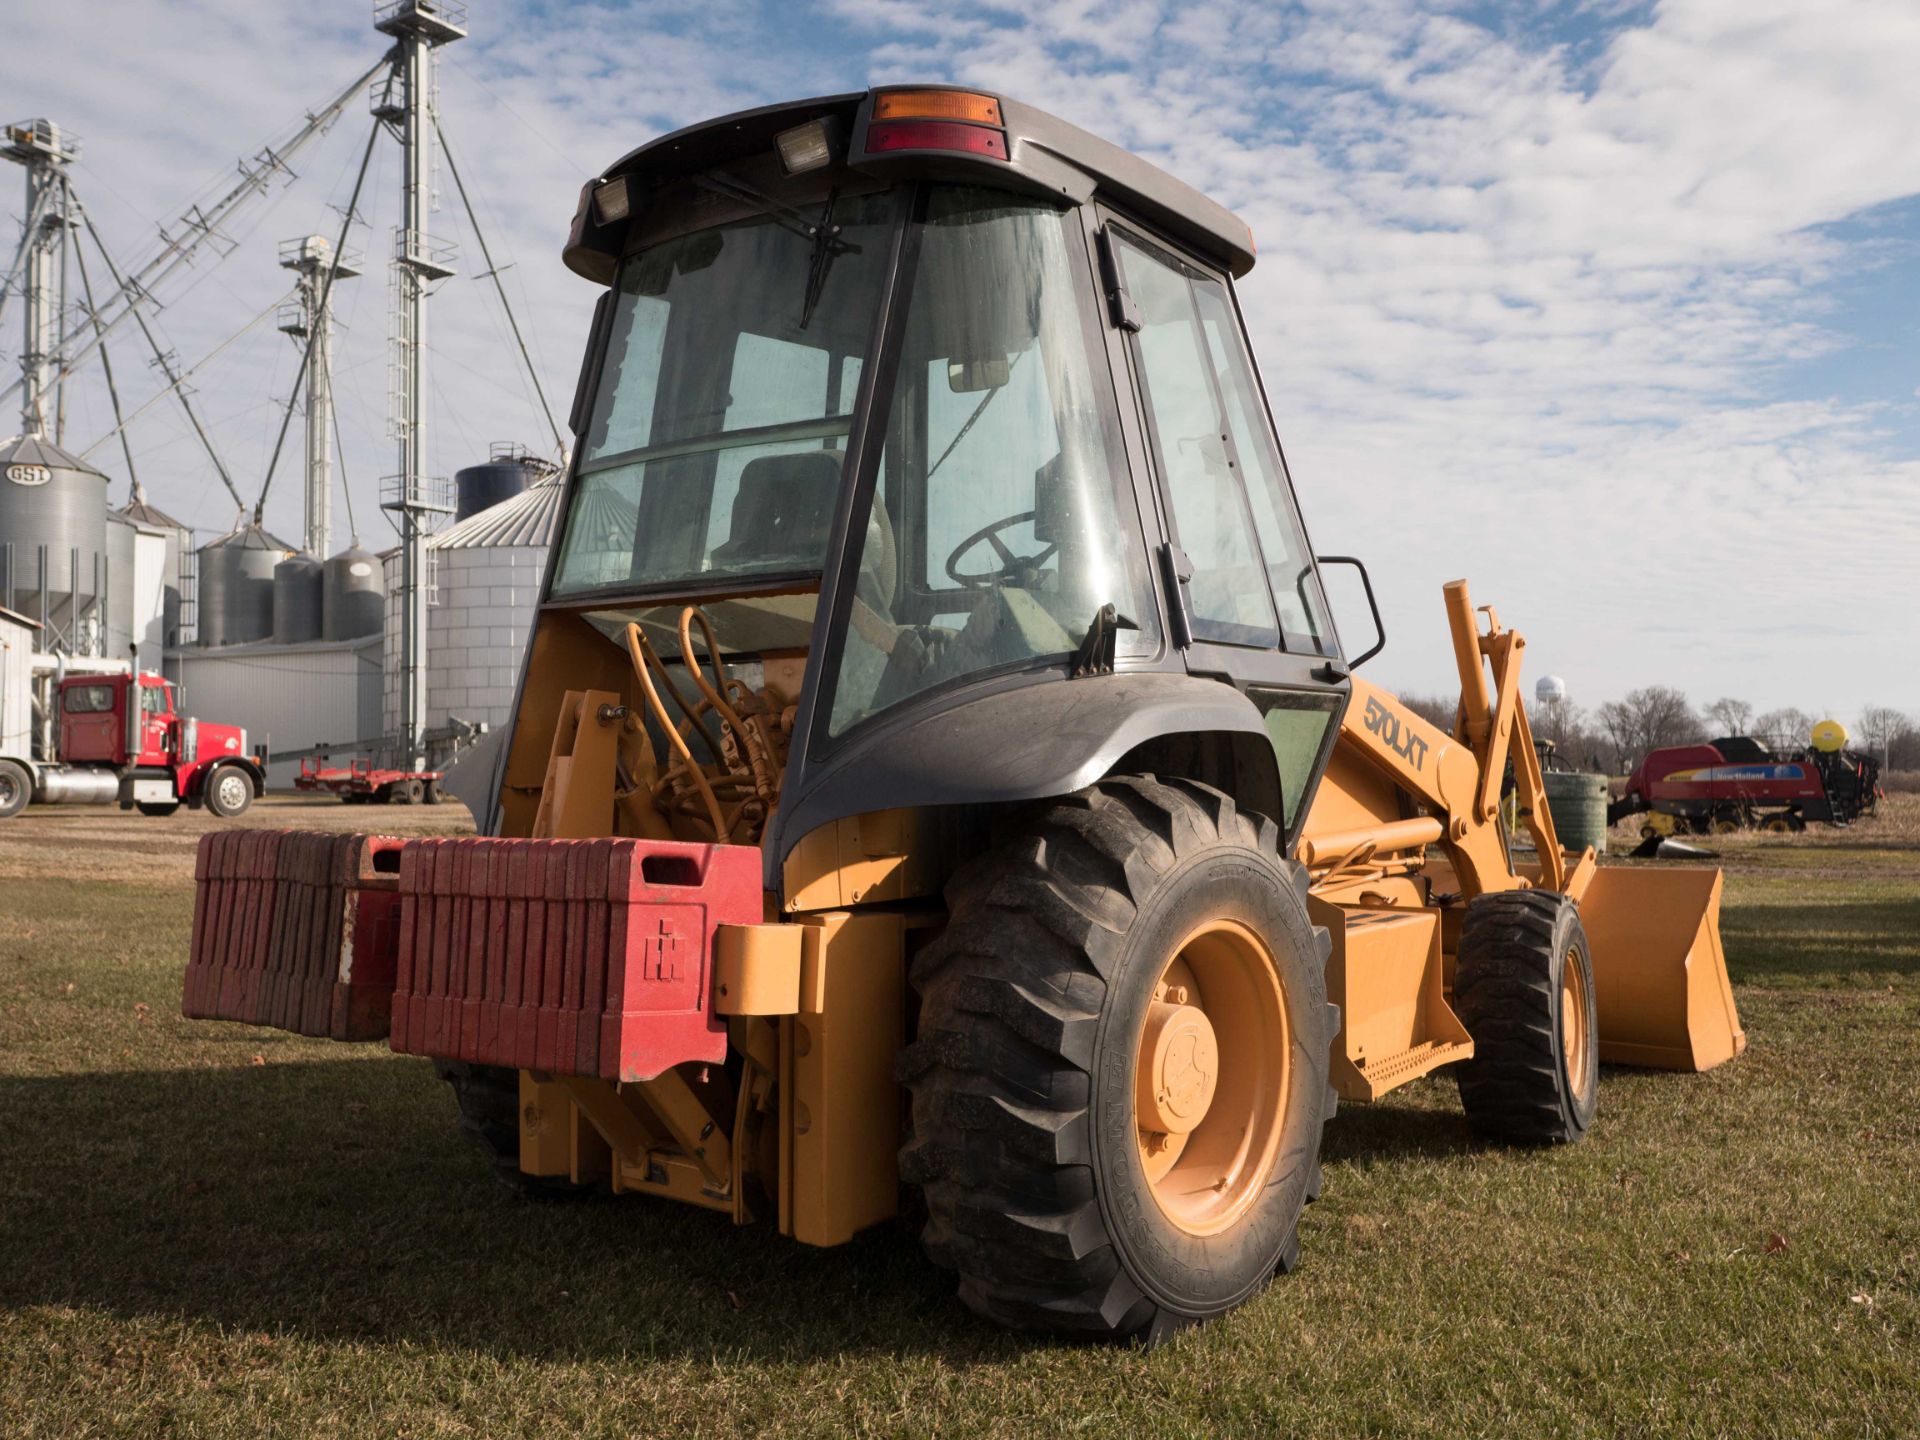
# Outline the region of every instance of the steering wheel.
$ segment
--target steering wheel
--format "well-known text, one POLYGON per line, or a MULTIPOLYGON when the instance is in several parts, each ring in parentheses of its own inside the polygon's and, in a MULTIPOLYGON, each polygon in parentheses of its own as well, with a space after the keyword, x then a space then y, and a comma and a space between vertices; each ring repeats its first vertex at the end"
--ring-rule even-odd
POLYGON ((957 545, 945 562, 945 573, 957 585, 966 589, 987 589, 1011 583, 1024 586, 1031 580, 1035 571, 1058 551, 1058 544, 1050 544, 1039 554, 1027 557, 1016 556, 999 537, 999 532, 1034 520, 1036 511, 1030 510, 997 520, 976 531, 957 545), (964 574, 958 567, 962 557, 983 542, 990 545, 1000 561, 999 569, 964 574))

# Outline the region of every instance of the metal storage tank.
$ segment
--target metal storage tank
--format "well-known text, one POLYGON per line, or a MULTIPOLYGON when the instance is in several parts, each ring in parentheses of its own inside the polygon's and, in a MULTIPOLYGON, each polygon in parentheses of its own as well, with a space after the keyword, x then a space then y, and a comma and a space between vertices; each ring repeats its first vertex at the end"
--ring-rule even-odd
MULTIPOLYGON (((432 536, 428 545, 432 581, 428 611, 427 729, 429 758, 436 764, 447 759, 447 733, 468 724, 500 728, 509 718, 559 507, 561 481, 553 474, 516 496, 432 536)), ((386 625, 386 654, 400 654, 399 556, 391 555, 386 625)), ((388 733, 397 733, 401 724, 398 667, 389 667, 383 717, 388 733)), ((630 554, 632 520, 629 514, 627 547, 630 554)))
MULTIPOLYGON (((102 602, 95 610, 93 625, 98 633, 89 649, 100 655, 118 659, 128 659, 130 646, 138 642, 134 627, 137 525, 116 514, 104 517, 105 544, 100 581, 102 602)), ((148 657, 157 665, 159 656, 148 657)))
POLYGON ((47 619, 71 641, 75 613, 94 598, 96 568, 104 564, 107 481, 105 475, 44 438, 18 436, 0 443, 0 604, 37 619, 41 619, 40 547, 45 546, 47 619))
MULTIPOLYGON (((181 644, 183 601, 192 597, 184 595, 182 587, 183 559, 192 553, 191 530, 147 502, 143 489, 137 489, 135 499, 116 513, 143 529, 161 534, 164 539, 164 556, 160 574, 152 580, 158 591, 156 596, 142 596, 158 613, 158 633, 135 638, 144 654, 181 644)), ((149 583, 145 575, 136 575, 136 582, 144 587, 149 583)))
POLYGON ((291 644, 316 640, 321 637, 323 625, 323 568, 319 560, 301 551, 280 562, 273 570, 272 589, 273 614, 272 637, 276 643, 291 644))
POLYGON ((271 638, 273 630, 273 571, 292 552, 291 548, 255 523, 239 528, 199 549, 198 642, 208 646, 230 645, 271 638))
POLYGON ((492 446, 488 463, 464 468, 456 472, 456 524, 482 511, 509 500, 554 473, 555 467, 549 462, 511 444, 498 443, 492 446))
POLYGON ((375 555, 356 544, 329 558, 323 569, 323 638, 328 641, 348 640, 381 632, 384 621, 385 594, 380 561, 375 555))

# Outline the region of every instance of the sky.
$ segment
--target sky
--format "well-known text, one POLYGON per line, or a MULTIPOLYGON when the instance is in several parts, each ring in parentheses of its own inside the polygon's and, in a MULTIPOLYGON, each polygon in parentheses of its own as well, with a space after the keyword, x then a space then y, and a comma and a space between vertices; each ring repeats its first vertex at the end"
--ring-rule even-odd
MULTIPOLYGON (((1528 674, 1557 673, 1587 706, 1648 683, 1853 719, 1869 703, 1920 712, 1920 64, 1920 7, 1911 0, 1509 0, 1325 0, 1170 5, 1147 0, 828 0, 815 4, 680 0, 626 5, 470 0, 470 37, 440 52, 442 120, 562 425, 595 293, 558 261, 580 184, 660 132, 755 104, 915 79, 973 84, 1039 104, 1153 160, 1241 213, 1260 248, 1240 297, 1315 547, 1368 562, 1389 636, 1369 675, 1390 686, 1435 693, 1454 685, 1439 587, 1459 576, 1528 638, 1528 674)), ((154 253, 157 224, 231 181, 236 160, 283 136, 381 55, 368 4, 260 5, 231 0, 80 0, 16 13, 0 70, 1 118, 51 117, 84 141, 73 184, 124 268, 154 253)), ((363 100, 292 163, 299 177, 244 209, 219 248, 161 293, 156 328, 184 366, 200 360, 286 292, 278 242, 337 227, 371 123, 363 100)), ((461 267, 431 304, 429 465, 448 475, 502 440, 554 448, 444 167, 435 229, 460 243, 461 267)), ((368 254, 366 274, 338 286, 337 390, 346 479, 362 541, 382 549, 393 537, 377 507, 378 478, 398 467, 386 429, 388 257, 398 203, 395 147, 381 140, 350 246, 368 254)), ((300 356, 269 316, 196 372, 194 398, 249 503, 259 491, 300 356)), ((229 528, 234 511, 177 405, 161 403, 131 427, 134 460, 153 503, 212 534, 229 528)), ((68 449, 86 450, 113 425, 96 369, 69 391, 68 449)), ((299 537, 298 418, 266 502, 269 529, 299 537)), ((160 381, 129 330, 111 346, 128 409, 151 397, 160 381)), ((1352 652, 1372 641, 1363 601, 1335 578, 1335 609, 1352 652)), ((126 463, 111 440, 89 454, 125 495, 126 463)), ((0 176, 8 236, 17 231, 24 187, 0 176)), ((17 364, 18 334, 4 334, 0 367, 17 364)))

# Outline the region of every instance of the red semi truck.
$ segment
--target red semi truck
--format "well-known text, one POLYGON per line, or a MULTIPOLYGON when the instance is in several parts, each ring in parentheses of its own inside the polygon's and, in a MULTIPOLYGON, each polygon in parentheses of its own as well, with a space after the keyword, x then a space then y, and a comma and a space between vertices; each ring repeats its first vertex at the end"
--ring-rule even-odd
POLYGON ((0 752, 0 820, 18 813, 31 801, 54 804, 117 804, 153 816, 173 814, 183 803, 228 818, 240 815, 265 788, 261 763, 248 752, 246 730, 177 714, 172 683, 153 673, 75 675, 60 680, 52 690, 58 713, 56 756, 52 759, 0 752))

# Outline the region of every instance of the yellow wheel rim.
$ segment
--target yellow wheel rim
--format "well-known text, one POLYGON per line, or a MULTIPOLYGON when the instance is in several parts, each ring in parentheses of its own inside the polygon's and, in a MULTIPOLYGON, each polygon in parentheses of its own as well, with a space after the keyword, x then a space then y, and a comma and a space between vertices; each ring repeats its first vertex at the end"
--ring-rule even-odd
POLYGON ((1211 1235, 1231 1227, 1253 1205, 1270 1176, 1280 1148, 1291 1078, 1290 1019, 1270 947, 1253 931, 1233 920, 1215 920, 1198 927, 1175 950, 1160 974, 1136 1046, 1135 1087, 1136 1138, 1142 1165, 1157 1204, 1174 1225, 1192 1235, 1211 1235))
POLYGON ((1560 1004, 1561 1039, 1571 1094, 1584 1101, 1590 1087, 1589 1060, 1593 1031, 1584 953, 1576 947, 1568 951, 1563 964, 1560 1004))

